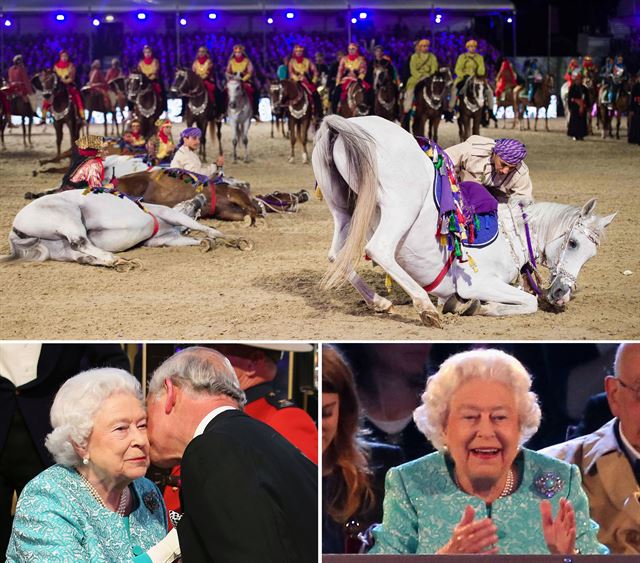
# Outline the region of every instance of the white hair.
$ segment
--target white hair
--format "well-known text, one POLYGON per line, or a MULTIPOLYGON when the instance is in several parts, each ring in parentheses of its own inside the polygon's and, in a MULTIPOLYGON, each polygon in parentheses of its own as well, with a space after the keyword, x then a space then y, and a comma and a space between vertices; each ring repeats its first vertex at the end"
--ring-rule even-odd
POLYGON ((71 378, 64 383, 56 394, 51 410, 50 417, 53 430, 46 438, 45 444, 57 463, 71 467, 80 466, 81 458, 74 449, 73 444, 85 447, 93 428, 95 415, 105 401, 114 394, 121 393, 131 394, 142 402, 141 385, 131 374, 122 369, 108 367, 87 370, 71 378))
POLYGON ((466 382, 476 378, 500 382, 508 386, 514 393, 518 412, 521 446, 537 432, 541 418, 541 412, 536 394, 531 391, 531 377, 519 360, 503 351, 492 349, 481 349, 468 351, 451 356, 441 365, 439 371, 428 379, 425 391, 422 396, 422 405, 415 409, 413 416, 419 429, 431 442, 437 450, 441 451, 445 449, 444 429, 448 418, 451 399, 459 387, 466 382))
POLYGON ((226 396, 237 402, 239 407, 243 407, 246 403, 246 398, 233 367, 227 358, 220 353, 210 348, 194 346, 180 351, 169 358, 160 366, 156 369, 149 384, 148 395, 150 396, 159 394, 162 390, 165 380, 170 379, 175 386, 186 389, 195 394, 220 395, 226 396))

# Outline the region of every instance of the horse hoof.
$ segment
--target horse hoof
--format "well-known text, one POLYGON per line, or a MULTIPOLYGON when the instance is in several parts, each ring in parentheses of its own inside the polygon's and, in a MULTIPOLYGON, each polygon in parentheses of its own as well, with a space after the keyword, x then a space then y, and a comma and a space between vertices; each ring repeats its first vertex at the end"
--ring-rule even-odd
POLYGON ((442 322, 441 317, 437 310, 433 310, 429 309, 420 312, 420 317, 423 325, 429 327, 442 328, 442 322))
POLYGON ((249 227, 253 225, 255 223, 250 215, 245 215, 242 220, 244 227, 249 227))
POLYGON ((114 265, 114 269, 119 273, 128 272, 137 269, 142 269, 142 262, 138 259, 134 259, 130 260, 119 258, 114 265))
POLYGON ((203 253, 209 252, 213 247, 216 243, 211 239, 209 239, 205 238, 200 241, 200 251, 203 253))
POLYGON ((34 193, 32 192, 26 192, 24 195, 24 199, 30 200, 34 199, 34 193))
POLYGON ((293 156, 289 158, 287 162, 290 164, 294 164, 295 162, 294 158, 293 156))
POLYGON ((376 294, 374 298, 373 304, 373 308, 376 313, 390 313, 393 305, 393 303, 389 300, 376 294))
POLYGON ((242 251, 248 251, 253 249, 254 248, 254 244, 251 240, 241 237, 239 237, 235 242, 235 247, 242 251))

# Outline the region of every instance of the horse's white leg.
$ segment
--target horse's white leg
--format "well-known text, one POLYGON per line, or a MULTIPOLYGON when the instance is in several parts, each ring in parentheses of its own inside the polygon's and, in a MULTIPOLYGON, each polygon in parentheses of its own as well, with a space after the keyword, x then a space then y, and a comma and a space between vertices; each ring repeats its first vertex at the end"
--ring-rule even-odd
POLYGON ((403 270, 396 260, 395 254, 399 243, 409 230, 415 219, 412 215, 403 215, 397 212, 390 216, 389 207, 382 206, 380 221, 373 235, 365 247, 366 254, 379 265, 411 296, 415 308, 425 326, 434 326, 441 327, 440 315, 424 289, 403 270))
POLYGON ((348 279, 351 284, 359 293, 363 298, 368 306, 378 312, 390 312, 393 305, 391 301, 381 296, 374 291, 354 270, 349 275, 348 279))
POLYGON ((251 116, 245 121, 243 128, 243 135, 242 139, 244 147, 244 158, 243 160, 246 164, 249 160, 248 149, 248 131, 250 127, 251 123, 251 116))
POLYGON ((146 204, 149 211, 155 215, 159 222, 159 229, 156 236, 161 237, 167 234, 175 231, 174 227, 178 226, 187 228, 191 230, 204 233, 211 238, 232 238, 215 229, 199 223, 184 213, 169 207, 158 205, 146 204))
POLYGON ((157 235, 148 240, 143 243, 143 247, 184 246, 197 246, 202 244, 202 241, 194 238, 183 235, 175 230, 168 232, 160 236, 157 235))
POLYGON ((482 275, 477 273, 472 275, 456 276, 456 290, 458 295, 464 299, 477 299, 483 302, 477 314, 489 316, 509 316, 535 313, 537 309, 537 298, 534 296, 506 283, 497 277, 489 275, 482 275))

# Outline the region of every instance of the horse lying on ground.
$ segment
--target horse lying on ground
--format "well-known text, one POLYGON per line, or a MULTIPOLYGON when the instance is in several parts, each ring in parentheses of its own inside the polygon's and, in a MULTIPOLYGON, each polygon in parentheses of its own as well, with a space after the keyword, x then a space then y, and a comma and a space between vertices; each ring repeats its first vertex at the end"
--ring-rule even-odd
POLYGON ((140 245, 149 247, 201 245, 207 251, 220 240, 245 251, 253 248, 253 243, 244 238, 228 236, 217 230, 198 223, 193 217, 204 204, 205 199, 202 193, 192 200, 184 202, 177 208, 148 204, 143 208, 135 201, 109 193, 89 193, 85 195, 81 190, 69 190, 63 193, 49 195, 32 202, 17 213, 8 239, 12 254, 0 258, 0 262, 21 261, 43 261, 48 260, 69 261, 98 266, 113 267, 120 271, 125 271, 142 265, 139 261, 123 259, 114 254, 140 245), (186 229, 204 233, 206 237, 201 240, 182 234, 186 229))
MULTIPOLYGON (((451 260, 452 255, 436 236, 439 214, 434 199, 435 166, 411 135, 399 126, 374 116, 348 119, 333 115, 325 118, 316 136, 312 160, 315 177, 334 219, 334 233, 329 255, 330 265, 323 281, 324 287, 329 288, 348 280, 362 295, 367 304, 379 312, 389 311, 393 303, 375 293, 355 271, 357 261, 364 253, 387 272, 407 293, 425 325, 441 326, 440 314, 429 297, 429 293, 437 297, 443 306, 460 298, 471 301, 465 305, 467 313, 500 316, 535 313, 538 307, 538 298, 510 284, 518 278, 520 270, 529 259, 521 210, 504 207, 500 210, 500 223, 512 225, 516 235, 509 237, 499 231, 494 241, 482 247, 467 250, 476 262, 451 260)), ((616 214, 600 217, 594 213, 595 199, 581 208, 553 203, 536 203, 525 207, 532 235, 531 246, 539 261, 550 269, 552 280, 541 296, 554 306, 564 306, 570 299, 580 270, 585 262, 595 255, 601 236, 616 214)))

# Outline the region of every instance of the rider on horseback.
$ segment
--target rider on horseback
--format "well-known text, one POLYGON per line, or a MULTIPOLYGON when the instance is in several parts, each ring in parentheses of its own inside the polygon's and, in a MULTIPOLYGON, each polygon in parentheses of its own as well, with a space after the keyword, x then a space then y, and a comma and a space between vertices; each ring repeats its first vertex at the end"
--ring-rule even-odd
MULTIPOLYGON (((63 178, 61 184, 61 190, 78 189, 92 189, 101 187, 104 179, 104 167, 102 157, 100 152, 104 147, 104 138, 96 135, 87 135, 76 140, 72 153, 72 158, 69 169, 63 178)), ((115 184, 107 184, 112 187, 115 184)))
POLYGON ((209 51, 206 46, 201 46, 198 50, 197 55, 192 64, 192 70, 197 76, 201 78, 205 87, 206 88, 209 100, 212 104, 216 104, 216 81, 213 62, 210 55, 209 51))
POLYGON ((54 64, 53 69, 58 77, 65 86, 78 112, 79 118, 81 123, 84 123, 85 119, 84 114, 84 107, 81 95, 75 84, 76 74, 76 68, 73 62, 71 61, 67 50, 63 49, 59 54, 58 61, 54 64))
POLYGON ((526 76, 527 92, 529 103, 532 103, 533 101, 536 90, 542 81, 543 77, 538 65, 537 59, 533 58, 530 62, 526 72, 526 76))
POLYGON ((622 85, 627 81, 629 76, 622 55, 617 55, 615 62, 612 66, 610 72, 603 77, 608 89, 607 103, 612 104, 616 101, 622 85))
POLYGON ((157 131, 148 141, 146 146, 149 160, 150 163, 155 166, 165 163, 169 163, 172 158, 176 148, 172 137, 171 130, 172 124, 169 119, 158 119, 155 124, 157 131))
POLYGON ((307 57, 305 57, 305 48, 297 43, 293 48, 293 52, 288 64, 288 75, 290 80, 300 82, 307 92, 312 101, 313 109, 313 115, 318 123, 322 118, 322 104, 317 89, 319 74, 315 64, 307 57))
POLYGON ((514 88, 517 84, 517 75, 510 61, 505 57, 504 57, 496 77, 496 88, 495 95, 498 100, 507 89, 514 88))
POLYGON ((201 176, 209 177, 222 175, 222 168, 224 161, 223 157, 219 156, 215 164, 203 164, 198 155, 198 151, 202 134, 201 130, 197 127, 190 127, 182 131, 176 151, 170 164, 170 168, 179 168, 201 176))
POLYGON ((579 68, 579 65, 577 59, 573 58, 570 61, 564 76, 565 81, 569 83, 569 86, 571 86, 573 74, 574 71, 579 68))
POLYGON ((107 111, 111 111, 112 105, 109 95, 109 88, 105 76, 102 71, 100 61, 97 59, 92 63, 87 86, 90 89, 94 89, 103 95, 104 101, 104 106, 107 111))
POLYGON ((147 77, 152 84, 155 91, 161 99, 161 107, 162 111, 166 111, 167 107, 167 97, 160 70, 160 64, 157 58, 154 57, 152 49, 148 44, 143 47, 143 59, 140 60, 138 64, 138 70, 147 77))
POLYGON ((229 59, 226 71, 227 80, 234 77, 239 78, 243 81, 243 87, 252 105, 254 117, 258 122, 259 119, 259 110, 258 112, 259 98, 255 86, 253 83, 254 67, 251 61, 246 54, 245 47, 240 44, 234 45, 232 55, 229 59))
POLYGON ((403 127, 408 130, 414 98, 414 91, 417 84, 424 79, 433 75, 437 72, 439 67, 437 59, 435 55, 429 51, 430 42, 429 39, 424 38, 416 43, 415 51, 411 56, 409 63, 410 74, 405 89, 403 109, 404 108, 403 127))
POLYGON ((518 140, 504 138, 495 140, 474 134, 464 142, 444 149, 452 160, 459 182, 471 181, 484 185, 500 203, 515 199, 528 203, 532 202, 532 185, 528 168, 524 161, 527 151, 525 145, 518 140))
POLYGON ((369 91, 371 87, 365 80, 367 69, 367 63, 365 57, 361 55, 357 44, 352 42, 348 47, 348 54, 342 57, 339 64, 336 79, 336 88, 334 92, 333 99, 335 106, 335 111, 337 110, 338 102, 347 100, 347 94, 349 86, 355 82, 360 81, 365 89, 365 91, 369 91))
MULTIPOLYGON (((452 86, 450 102, 450 110, 453 111, 453 107, 465 84, 470 77, 486 77, 485 66, 483 56, 477 53, 477 41, 471 38, 465 45, 467 52, 458 56, 455 67, 456 78, 452 86)), ((486 104, 492 112, 493 109, 493 93, 490 87, 485 83, 484 95, 486 104)))
POLYGON ((19 96, 29 103, 35 114, 36 102, 35 95, 30 78, 24 63, 22 55, 19 54, 13 57, 13 64, 8 71, 9 93, 15 96, 19 96))

